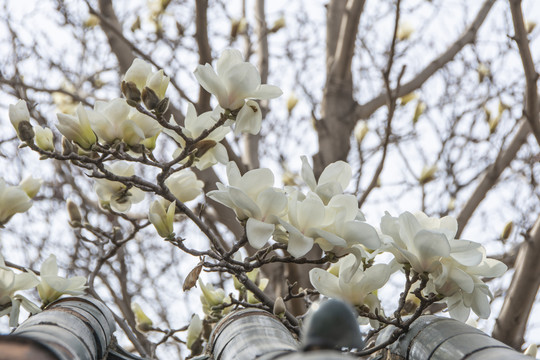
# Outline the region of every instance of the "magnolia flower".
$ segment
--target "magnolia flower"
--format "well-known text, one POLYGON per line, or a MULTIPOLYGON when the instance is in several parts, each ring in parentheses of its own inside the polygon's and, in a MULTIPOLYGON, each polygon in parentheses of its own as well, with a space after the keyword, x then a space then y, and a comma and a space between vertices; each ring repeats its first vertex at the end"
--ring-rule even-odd
POLYGON ((30 116, 26 102, 23 100, 19 100, 15 105, 9 104, 9 116, 10 120, 18 135, 19 135, 19 124, 24 121, 29 122, 30 120, 30 116))
POLYGON ((195 71, 195 76, 203 88, 217 97, 220 106, 225 109, 231 110, 235 110, 240 108, 244 105, 245 99, 271 99, 280 96, 283 92, 276 86, 262 84, 259 72, 252 64, 243 61, 240 51, 233 49, 228 49, 223 51, 216 64, 217 74, 210 64, 198 65, 195 71))
POLYGON ((469 318, 471 308, 480 318, 487 319, 491 313, 490 306, 490 301, 494 298, 487 285, 478 278, 474 277, 473 290, 468 293, 462 290, 457 291, 451 296, 444 299, 447 304, 449 313, 452 318, 464 322, 469 318))
POLYGON ((203 329, 203 325, 202 321, 198 315, 194 314, 187 329, 187 332, 186 345, 189 350, 198 338, 199 339, 203 329))
POLYGON ((9 221, 11 217, 17 213, 21 213, 27 211, 32 205, 31 199, 24 190, 19 187, 6 185, 4 179, 0 178, 0 229, 9 221))
POLYGON ((342 246, 343 240, 346 247, 350 247, 356 244, 361 244, 372 250, 378 249, 382 244, 375 228, 365 222, 363 215, 358 208, 358 201, 354 195, 339 194, 332 197, 325 209, 325 221, 328 225, 320 229, 316 229, 315 232, 320 237, 315 240, 324 251, 331 251, 335 245, 342 246))
POLYGON ((53 134, 50 128, 44 128, 39 125, 35 125, 33 128, 35 135, 35 141, 37 146, 43 150, 48 151, 54 151, 53 134))
POLYGON ((309 274, 311 284, 323 295, 328 297, 341 299, 358 306, 365 305, 372 311, 381 306, 374 292, 378 289, 385 285, 391 274, 391 269, 389 265, 383 264, 377 264, 365 269, 363 268, 361 255, 359 251, 354 251, 339 261, 339 266, 334 266, 332 272, 317 268, 312 269, 309 274))
POLYGON ((88 114, 81 103, 76 107, 76 116, 59 113, 57 115, 59 122, 56 127, 67 139, 74 142, 82 148, 88 150, 96 143, 97 139, 95 134, 90 125, 88 114))
MULTIPOLYGON (((139 189, 134 187, 128 188, 120 182, 103 179, 97 179, 94 188, 100 200, 101 205, 105 207, 109 206, 114 210, 118 212, 127 212, 130 208, 132 203, 138 203, 144 199, 144 192, 139 189)), ((120 161, 104 167, 105 169, 116 175, 127 177, 133 176, 135 172, 132 164, 120 161)))
POLYGON ((422 213, 412 214, 406 211, 397 218, 392 217, 387 213, 381 220, 381 229, 388 246, 388 250, 394 254, 399 263, 409 263, 417 273, 432 272, 440 269, 442 258, 450 257, 465 266, 475 266, 481 262, 483 255, 480 249, 481 245, 474 242, 454 239, 457 229, 457 222, 452 218, 447 216, 441 219, 431 218, 422 213))
POLYGON ((202 189, 204 186, 204 182, 197 179, 196 175, 189 169, 184 169, 175 173, 170 176, 165 180, 165 184, 177 199, 182 202, 186 202, 194 199, 202 193, 202 189))
POLYGON ((154 226, 161 237, 166 238, 173 234, 174 229, 173 228, 174 218, 176 205, 175 201, 171 203, 163 199, 159 199, 161 200, 156 200, 151 204, 148 217, 150 221, 154 226))
MULTIPOLYGON (((300 257, 304 255, 312 248, 315 238, 320 237, 319 229, 329 225, 329 219, 325 220, 325 206, 321 199, 313 193, 309 193, 304 198, 303 194, 296 192, 289 199, 289 203, 287 215, 287 221, 279 218, 279 223, 288 233, 288 246, 287 250, 293 257, 300 257)), ((328 237, 328 241, 334 246, 346 246, 346 240, 336 237, 328 237)))
POLYGON ((334 195, 342 194, 349 184, 350 180, 352 177, 352 170, 349 164, 343 161, 338 161, 330 164, 324 169, 319 178, 316 182, 313 170, 309 164, 306 156, 302 156, 302 168, 301 172, 302 178, 308 187, 321 198, 321 199, 326 205, 334 195))
POLYGON ((141 59, 135 59, 125 75, 123 80, 127 82, 132 81, 141 92, 145 86, 153 90, 160 99, 165 98, 165 93, 170 81, 169 77, 165 76, 163 70, 152 72, 152 65, 141 59))
POLYGON ((136 109, 132 109, 129 115, 128 119, 134 122, 137 127, 141 129, 143 136, 144 140, 142 142, 146 147, 151 150, 155 148, 155 142, 159 134, 163 129, 159 122, 147 115, 143 114, 136 109))
POLYGON ((17 326, 20 306, 22 305, 24 309, 34 314, 40 311, 39 308, 23 296, 15 293, 15 292, 32 288, 36 286, 39 282, 39 278, 31 272, 28 272, 17 274, 10 269, 6 267, 3 257, 0 254, 0 317, 7 314, 10 314, 10 319, 9 326, 13 327, 17 326))
POLYGON ((128 119, 132 109, 124 99, 115 99, 109 102, 97 101, 94 106, 94 110, 89 110, 88 115, 91 126, 101 141, 112 144, 118 141, 123 141, 127 144, 132 146, 138 144, 145 139, 145 135, 141 128, 132 120, 128 119))
POLYGON ((398 40, 405 40, 409 39, 414 32, 415 30, 413 24, 407 21, 401 21, 398 26, 397 32, 396 36, 398 40))
POLYGON ((268 169, 256 169, 249 171, 242 176, 236 164, 232 161, 227 164, 227 172, 229 187, 217 182, 218 190, 210 191, 207 195, 214 200, 234 210, 239 220, 247 220, 246 225, 246 232, 250 245, 257 249, 261 248, 269 239, 273 233, 279 217, 285 215, 287 204, 287 199, 284 193, 273 187, 274 181, 274 174, 268 169))
POLYGON ((51 254, 42 264, 40 270, 40 275, 41 281, 37 287, 39 295, 44 305, 46 305, 54 301, 64 294, 73 295, 82 295, 87 286, 85 286, 86 278, 82 276, 78 276, 70 278, 65 278, 58 276, 58 269, 56 260, 56 256, 51 254))
POLYGON ((142 332, 146 332, 150 330, 152 328, 153 322, 145 313, 142 309, 140 305, 137 303, 131 303, 131 308, 135 316, 137 330, 141 331, 142 332))
MULTIPOLYGON (((230 298, 225 295, 225 291, 220 288, 216 289, 215 290, 211 283, 205 284, 200 278, 198 282, 202 292, 202 294, 200 297, 201 302, 203 306, 203 310, 205 314, 210 315, 216 311, 211 308, 220 305, 225 304, 230 302, 230 298)), ((228 307, 218 312, 221 313, 230 311, 230 307, 228 307)))
MULTIPOLYGON (((200 170, 205 169, 219 162, 225 164, 228 160, 227 150, 221 142, 231 129, 227 126, 220 126, 205 137, 201 142, 205 142, 212 145, 200 154, 195 154, 196 158, 195 166, 200 170)), ((206 112, 198 116, 193 104, 189 103, 184 125, 182 129, 185 135, 190 138, 194 139, 200 136, 204 131, 213 127, 218 121, 218 112, 206 112)), ((179 156, 185 146, 185 140, 172 130, 167 129, 163 131, 173 138, 180 146, 173 155, 175 157, 179 156)), ((171 116, 170 123, 176 125, 174 120, 171 116)), ((187 158, 182 161, 187 161, 187 158)))

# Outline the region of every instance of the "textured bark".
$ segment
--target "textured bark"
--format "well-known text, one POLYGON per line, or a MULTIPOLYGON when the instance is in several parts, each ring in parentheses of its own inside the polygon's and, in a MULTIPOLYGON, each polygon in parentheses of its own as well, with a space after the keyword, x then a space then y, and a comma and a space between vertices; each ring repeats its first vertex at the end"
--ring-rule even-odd
POLYGON ((354 127, 356 118, 354 112, 356 104, 353 98, 353 90, 351 64, 355 49, 354 44, 356 37, 361 13, 363 9, 364 1, 356 0, 343 1, 335 0, 328 4, 326 52, 327 76, 321 106, 321 119, 315 123, 319 141, 319 151, 314 157, 314 171, 317 177, 327 165, 338 160, 346 160, 350 148, 349 137, 354 127))
MULTIPOLYGON (((199 64, 211 63, 212 61, 211 49, 209 43, 207 26, 208 28, 207 17, 208 0, 196 0, 196 14, 195 18, 196 22, 196 31, 195 38, 197 43, 199 54, 199 64)), ((210 105, 210 93, 200 87, 197 109, 199 112, 203 112, 211 110, 210 105)))
POLYGON ((7 359, 6 354, 16 348, 15 353, 22 360, 32 360, 36 359, 45 360, 102 359, 106 357, 112 340, 115 326, 112 314, 104 304, 90 297, 72 297, 59 300, 51 304, 42 312, 29 318, 18 327, 11 335, 0 337, 0 359, 7 359), (24 355, 21 351, 27 351, 24 355))
POLYGON ((529 46, 528 35, 523 17, 521 6, 521 0, 510 0, 510 5, 515 33, 514 38, 517 43, 524 70, 526 82, 526 105, 524 111, 531 127, 532 132, 536 139, 540 146, 540 128, 539 101, 537 83, 539 75, 536 71, 534 63, 529 46))
POLYGON ((514 274, 499 316, 496 322, 493 332, 493 337, 511 346, 516 349, 520 349, 524 342, 524 335, 528 319, 535 300, 536 295, 540 286, 540 250, 540 218, 539 216, 533 227, 527 235, 524 242, 520 248, 516 262, 516 269, 514 274))

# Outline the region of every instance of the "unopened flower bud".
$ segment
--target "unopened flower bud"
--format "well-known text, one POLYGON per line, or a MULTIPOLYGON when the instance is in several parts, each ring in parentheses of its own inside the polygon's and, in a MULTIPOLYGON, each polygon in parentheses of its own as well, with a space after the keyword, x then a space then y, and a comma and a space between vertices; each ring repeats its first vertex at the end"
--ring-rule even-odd
POLYGON ((68 199, 66 204, 70 221, 70 225, 73 227, 80 227, 82 222, 82 218, 78 205, 70 199, 68 199))
POLYGON ((38 147, 43 150, 48 151, 54 151, 54 147, 53 136, 52 130, 48 128, 44 128, 36 124, 33 128, 35 135, 35 142, 38 147))
POLYGON ((291 92, 291 93, 288 98, 286 104, 289 115, 290 114, 297 104, 299 100, 298 98, 294 92, 291 92))
POLYGON ((527 33, 530 34, 535 28, 537 24, 535 21, 530 20, 526 20, 525 23, 525 28, 527 33))
POLYGON ((159 102, 156 107, 155 110, 157 113, 162 114, 166 112, 168 110, 169 104, 170 103, 169 98, 166 97, 159 102))
POLYGON ((414 27, 411 23, 407 21, 404 21, 399 23, 396 36, 398 40, 402 41, 404 40, 408 40, 414 32, 415 31, 414 27))
POLYGON ((156 108, 160 101, 159 97, 157 95, 154 90, 150 89, 149 87, 145 87, 142 92, 142 100, 144 103, 147 109, 152 110, 156 108))
POLYGON ((216 141, 208 139, 203 139, 195 144, 194 146, 197 150, 195 154, 195 156, 199 158, 203 156, 207 151, 211 149, 217 144, 216 141))
POLYGON ((96 15, 90 14, 88 18, 84 21, 83 26, 87 28, 92 28, 98 25, 99 25, 100 21, 99 19, 96 15))
POLYGON ((274 303, 273 312, 273 314, 279 317, 281 317, 285 314, 286 308, 284 301, 282 297, 278 297, 274 303))
POLYGON ((417 94, 413 92, 408 94, 407 94, 403 96, 400 98, 401 102, 402 107, 411 101, 412 101, 418 98, 418 94, 417 94))
POLYGON ((507 240, 510 236, 512 232, 514 224, 513 221, 510 221, 506 223, 501 234, 501 239, 503 240, 507 240))
POLYGON ((491 75, 490 69, 483 63, 480 63, 477 68, 478 78, 478 80, 481 84, 486 77, 490 77, 491 75))
POLYGON ((151 319, 145 314, 139 304, 135 303, 131 303, 131 308, 135 316, 136 320, 136 327, 138 331, 145 332, 150 331, 152 328, 153 323, 151 319))
POLYGON ((282 16, 276 20, 273 25, 269 32, 274 33, 278 31, 286 26, 286 22, 284 17, 282 16))
POLYGON ((436 165, 431 165, 433 166, 424 166, 421 172, 419 179, 419 183, 421 184, 425 184, 431 181, 435 178, 435 174, 438 169, 436 165))
POLYGON ((27 105, 24 100, 19 100, 15 105, 11 104, 9 106, 9 116, 10 120, 18 135, 19 135, 19 124, 22 122, 30 122, 30 117, 27 105))
POLYGON ((367 134, 369 132, 369 128, 366 121, 362 120, 361 120, 359 121, 358 121, 354 129, 354 135, 356 140, 358 144, 361 144, 364 138, 367 134))
POLYGON ((426 104, 424 102, 420 101, 418 101, 417 106, 416 106, 412 121, 414 125, 415 124, 418 122, 419 118, 424 112, 426 108, 426 104))
POLYGON ((68 155, 74 152, 74 147, 70 140, 69 141, 66 137, 62 137, 62 154, 64 155, 68 155))
POLYGON ((33 127, 28 121, 23 121, 18 124, 18 132, 20 140, 26 142, 32 142, 34 138, 35 134, 33 127))
POLYGON ((135 102, 138 103, 141 101, 141 93, 134 82, 130 81, 122 81, 121 86, 121 90, 127 100, 130 100, 135 102))

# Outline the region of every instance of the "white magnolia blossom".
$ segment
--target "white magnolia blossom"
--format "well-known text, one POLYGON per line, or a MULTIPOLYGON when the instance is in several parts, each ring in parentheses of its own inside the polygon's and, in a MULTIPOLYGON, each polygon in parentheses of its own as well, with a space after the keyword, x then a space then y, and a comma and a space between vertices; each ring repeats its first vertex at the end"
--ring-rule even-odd
POLYGON ((302 156, 302 170, 301 172, 302 178, 311 191, 317 194, 326 205, 334 195, 342 194, 349 184, 352 177, 352 170, 349 164, 343 161, 338 161, 330 164, 324 169, 317 182, 315 178, 313 170, 309 164, 306 156, 302 156))
POLYGON ((18 135, 19 134, 18 129, 20 123, 24 121, 30 122, 30 116, 26 102, 23 100, 19 100, 15 105, 11 104, 9 106, 9 116, 10 120, 18 135))
MULTIPOLYGON (((103 179, 97 179, 94 188, 100 200, 100 204, 105 207, 109 206, 114 210, 118 212, 127 212, 130 208, 132 204, 140 202, 144 199, 144 192, 138 188, 132 187, 128 189, 125 185, 120 182, 103 179)), ((135 172, 133 165, 125 162, 120 161, 104 167, 115 175, 127 177, 133 176, 135 172)))
POLYGON ((132 108, 130 113, 128 119, 134 122, 137 127, 141 130, 143 135, 143 139, 141 143, 148 149, 153 150, 155 147, 157 137, 163 129, 159 122, 151 117, 142 113, 137 110, 132 108))
POLYGON ((285 214, 287 207, 287 198, 284 192, 273 187, 274 183, 274 174, 268 169, 255 169, 241 175, 237 165, 232 161, 227 164, 228 187, 218 182, 217 184, 218 190, 211 191, 207 194, 211 198, 234 210, 239 220, 247 220, 246 225, 246 232, 250 245, 258 249, 262 247, 270 238, 274 232, 275 226, 278 222, 280 217, 285 214))
POLYGON ((354 305, 358 306, 365 305, 372 311, 380 307, 380 303, 374 292, 386 284, 392 272, 390 266, 386 264, 376 264, 366 269, 362 266, 362 260, 361 251, 356 251, 353 247, 353 253, 349 254, 343 258, 335 265, 327 271, 319 268, 312 269, 309 274, 311 284, 323 295, 332 298, 342 299, 354 305))
POLYGON ((38 147, 43 150, 48 151, 54 151, 54 147, 53 136, 52 130, 48 128, 44 128, 39 125, 34 125, 33 129, 35 136, 35 142, 38 147))
POLYGON ((204 182, 197 179, 196 175, 189 169, 184 169, 174 173, 165 180, 165 184, 177 199, 182 202, 186 202, 194 199, 201 194, 204 186, 204 182))
POLYGON ((151 204, 148 217, 150 221, 154 226, 161 237, 166 238, 173 234, 174 229, 173 227, 175 211, 176 203, 175 201, 171 203, 164 199, 156 200, 151 204))
POLYGON ((18 291, 30 289, 39 284, 39 278, 31 272, 17 273, 6 267, 3 257, 0 254, 0 317, 9 313, 10 317, 9 326, 13 327, 17 326, 18 322, 20 306, 22 305, 24 309, 28 311, 33 315, 41 310, 37 306, 20 294, 14 294, 18 291))
POLYGON ((127 82, 130 81, 134 83, 141 92, 145 86, 152 89, 160 99, 163 99, 170 81, 169 77, 165 76, 163 70, 159 70, 155 72, 152 72, 152 65, 139 58, 135 59, 125 75, 123 80, 127 82))
MULTIPOLYGON (((24 189, 19 186, 10 186, 6 184, 3 178, 0 178, 0 229, 10 220, 13 215, 27 211, 32 205, 31 199, 24 189)), ((26 189, 30 192, 34 190, 26 189)))
POLYGON ((69 140, 74 142, 82 148, 88 150, 97 142, 97 138, 91 127, 87 111, 85 109, 82 104, 78 104, 76 110, 76 115, 71 115, 59 113, 57 115, 59 122, 56 126, 60 133, 66 137, 69 140))
POLYGON ((88 116, 90 121, 91 127, 97 135, 100 140, 108 144, 113 144, 118 141, 122 141, 131 146, 138 144, 145 139, 145 135, 143 131, 133 120, 129 119, 132 107, 128 105, 125 99, 118 98, 107 102, 97 100, 94 106, 94 110, 88 110, 88 116))
POLYGON ((261 84, 261 80, 260 75, 256 67, 248 62, 244 62, 240 51, 233 49, 228 49, 223 51, 216 65, 217 74, 210 64, 198 65, 195 71, 195 76, 203 88, 217 97, 220 106, 225 109, 232 110, 236 110, 240 108, 244 105, 246 99, 272 99, 280 96, 283 92, 277 86, 261 84))
POLYGON ((376 229, 372 226, 365 222, 365 218, 358 208, 358 201, 354 195, 339 194, 332 197, 325 207, 325 216, 327 225, 321 228, 316 231, 319 237, 315 240, 324 251, 331 251, 335 245, 349 247, 351 247, 356 244, 361 244, 372 250, 378 249, 381 245, 380 239, 376 229), (345 243, 345 245, 339 243, 338 239, 342 239, 345 243))
POLYGON ((41 280, 37 287, 40 298, 45 305, 57 299, 62 295, 66 294, 71 295, 82 295, 87 287, 86 285, 86 278, 82 276, 77 276, 70 278, 65 278, 58 276, 58 268, 56 260, 56 256, 51 254, 42 264, 40 270, 40 276, 41 280))
POLYGON ((410 264, 412 269, 418 273, 428 273, 429 281, 425 292, 434 292, 445 296, 451 317, 463 321, 467 320, 471 309, 481 318, 487 318, 490 312, 489 299, 493 297, 487 285, 482 282, 481 277, 496 277, 501 275, 507 270, 506 265, 496 260, 487 258, 485 250, 479 243, 454 238, 457 231, 457 221, 451 217, 436 218, 420 213, 412 214, 406 211, 397 218, 392 217, 387 214, 381 219, 381 229, 388 251, 392 252, 399 263, 410 264))
MULTIPOLYGON (((202 155, 198 156, 195 165, 199 170, 205 169, 219 162, 224 164, 228 162, 228 157, 226 149, 224 145, 220 143, 230 131, 229 126, 220 126, 201 141, 216 142, 213 146, 205 151, 202 155)), ((189 103, 184 125, 182 129, 185 135, 190 138, 194 139, 200 136, 204 131, 213 127, 219 121, 219 111, 214 111, 206 112, 198 116, 195 108, 193 104, 189 103)), ((177 142, 180 147, 174 152, 173 156, 176 157, 180 155, 185 146, 185 140, 172 129, 167 129, 163 131, 173 138, 177 142)), ((174 120, 171 116, 170 123, 176 125, 174 120)), ((184 162, 188 160, 186 158, 184 162)))

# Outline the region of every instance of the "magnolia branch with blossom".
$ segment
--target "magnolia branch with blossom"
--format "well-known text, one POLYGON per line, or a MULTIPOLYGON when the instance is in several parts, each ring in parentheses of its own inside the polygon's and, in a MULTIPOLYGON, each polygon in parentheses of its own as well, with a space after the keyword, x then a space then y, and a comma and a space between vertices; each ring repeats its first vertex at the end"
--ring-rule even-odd
MULTIPOLYGON (((377 226, 369 224, 359 208, 364 199, 347 192, 352 178, 352 167, 342 160, 330 164, 316 177, 307 157, 302 156, 301 186, 276 187, 274 174, 270 169, 258 168, 242 173, 238 164, 229 160, 223 141, 228 134, 258 134, 261 128, 262 112, 257 100, 274 99, 283 93, 278 87, 262 83, 256 66, 244 61, 239 51, 229 48, 221 54, 214 69, 210 64, 198 65, 194 75, 203 88, 216 97, 219 105, 211 111, 198 114, 193 104, 188 104, 184 123, 180 127, 172 117, 167 120, 164 116, 169 105, 166 93, 170 80, 162 70, 154 71, 149 63, 137 58, 124 76, 121 87, 124 98, 96 102, 92 110, 80 104, 74 114, 58 114, 57 130, 64 136, 61 151, 55 148, 52 129, 32 125, 27 105, 23 100, 9 108, 10 119, 23 145, 40 154, 41 158, 67 162, 84 170, 95 182, 94 188, 102 208, 110 214, 128 219, 137 231, 149 223, 132 219, 129 214, 132 205, 143 201, 148 193, 155 199, 149 205, 148 219, 160 237, 183 252, 200 259, 199 263, 186 278, 183 291, 190 291, 198 282, 205 319, 193 316, 190 325, 179 330, 167 331, 155 327, 139 306, 133 306, 139 330, 164 332, 163 342, 170 338, 185 342, 174 334, 181 330, 187 332, 186 346, 198 354, 209 334, 202 329, 218 321, 225 314, 235 307, 257 307, 275 313, 294 334, 299 332, 299 319, 286 309, 288 301, 299 297, 310 303, 321 297, 344 299, 357 309, 359 323, 371 325, 373 335, 387 325, 396 325, 393 341, 434 302, 444 302, 453 318, 466 322, 471 310, 481 318, 489 317, 492 295, 484 278, 501 276, 508 268, 501 262, 487 257, 483 245, 473 241, 456 239, 457 222, 453 217, 434 218, 422 213, 405 212, 397 216, 386 213, 377 226), (227 183, 217 183, 217 189, 203 195, 233 210, 246 232, 232 244, 226 244, 216 228, 208 226, 185 204, 202 196, 204 184, 190 168, 202 170, 218 164, 226 164, 227 183), (293 290, 295 284, 287 284, 289 293, 275 299, 264 292, 269 280, 261 276, 260 267, 272 263, 290 263, 319 265, 308 273, 313 289, 293 290), (377 293, 396 272, 405 276, 405 286, 394 312, 386 316, 377 293), (208 247, 190 248, 184 240, 185 234, 175 234, 178 213, 188 217, 210 241, 208 247), (201 270, 231 274, 238 294, 229 294, 202 279, 201 270), (167 158, 157 159, 153 152, 164 136, 175 142, 175 149, 167 158), (322 248, 323 256, 316 258, 306 258, 314 246, 322 248), (249 256, 242 255, 246 244, 257 250, 249 256), (402 317, 407 314, 413 315, 406 320, 402 317)), ((83 292, 85 280, 79 277, 64 279, 57 276, 58 269, 53 256, 43 263, 40 278, 30 270, 16 273, 0 259, 0 315, 10 314, 10 326, 17 326, 20 304, 33 314, 40 308, 18 292, 37 287, 44 306, 62 294, 79 294, 83 292)), ((26 180, 17 186, 9 186, 0 178, 0 225, 5 224, 14 214, 26 211, 39 188, 39 180, 26 180)), ((117 246, 108 254, 112 256, 130 237, 119 240, 84 222, 76 205, 72 203, 68 205, 72 227, 88 231, 105 242, 112 242, 117 246)), ((362 355, 379 349, 381 345, 362 350, 362 355)))

